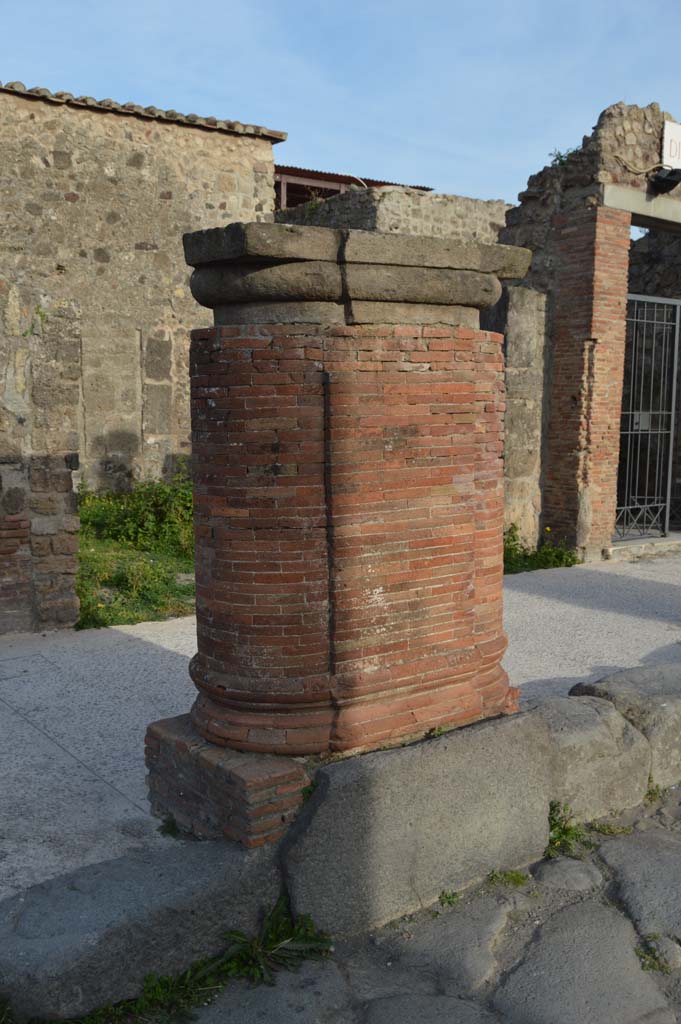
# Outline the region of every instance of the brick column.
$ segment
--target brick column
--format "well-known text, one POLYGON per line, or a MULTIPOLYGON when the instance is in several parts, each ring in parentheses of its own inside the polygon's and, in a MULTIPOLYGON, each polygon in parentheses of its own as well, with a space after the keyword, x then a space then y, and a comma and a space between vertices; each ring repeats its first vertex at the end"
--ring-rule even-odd
POLYGON ((402 737, 501 713, 507 705, 507 680, 499 663, 505 647, 501 616, 503 483, 501 473, 503 398, 501 336, 468 328, 403 325, 314 327, 263 325, 194 332, 192 347, 192 386, 197 547, 198 652, 190 671, 200 693, 193 711, 194 724, 207 739, 239 749, 303 754, 372 747, 402 737))
POLYGON ((592 205, 556 217, 553 225, 557 233, 557 276, 552 327, 550 414, 547 442, 547 469, 544 503, 544 522, 589 556, 599 556, 602 549, 611 545, 615 519, 628 282, 630 214, 592 205))
MULTIPOLYGON (((191 367, 197 579, 198 650, 190 670, 199 692, 190 717, 197 734, 209 743, 252 754, 304 755, 367 750, 515 710, 516 696, 500 664, 506 644, 501 618, 503 492, 502 445, 504 402, 501 336, 478 329, 478 306, 494 301, 500 292, 495 274, 522 276, 530 254, 506 247, 454 246, 448 242, 276 225, 234 226, 226 231, 206 232, 186 238, 187 259, 197 267, 192 283, 195 296, 215 310, 216 327, 192 334, 191 367), (416 250, 422 265, 405 266, 416 250)), ((154 790, 155 771, 177 730, 162 723, 151 728, 151 782, 156 808, 173 803, 154 790)))

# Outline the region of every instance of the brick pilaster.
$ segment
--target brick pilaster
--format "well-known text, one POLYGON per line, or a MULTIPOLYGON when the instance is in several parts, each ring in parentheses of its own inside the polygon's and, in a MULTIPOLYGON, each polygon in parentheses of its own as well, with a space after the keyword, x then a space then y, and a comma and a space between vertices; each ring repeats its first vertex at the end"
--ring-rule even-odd
POLYGON ((544 523, 588 555, 610 545, 614 531, 627 304, 630 214, 597 206, 589 206, 555 217, 557 266, 551 339, 551 380, 544 513, 544 523))

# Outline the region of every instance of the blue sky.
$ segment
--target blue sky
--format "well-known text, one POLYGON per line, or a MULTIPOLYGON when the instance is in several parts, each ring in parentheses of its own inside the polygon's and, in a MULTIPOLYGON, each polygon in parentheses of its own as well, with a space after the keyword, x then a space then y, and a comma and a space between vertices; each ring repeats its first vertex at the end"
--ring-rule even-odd
POLYGON ((547 162, 550 151, 577 145, 604 107, 619 100, 642 104, 655 100, 681 120, 681 78, 678 69, 681 5, 659 0, 515 0, 412 2, 373 0, 321 3, 262 0, 147 0, 110 2, 73 0, 0 0, 0 79, 84 94, 261 124, 289 132, 289 141, 275 148, 276 162, 434 187, 440 191, 513 201, 529 176, 547 162))

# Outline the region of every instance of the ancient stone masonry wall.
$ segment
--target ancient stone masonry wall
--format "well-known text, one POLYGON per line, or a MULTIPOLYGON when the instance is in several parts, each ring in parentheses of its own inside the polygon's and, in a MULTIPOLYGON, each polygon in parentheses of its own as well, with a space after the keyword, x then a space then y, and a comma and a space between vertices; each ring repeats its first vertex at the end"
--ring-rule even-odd
POLYGON ((276 212, 275 219, 281 223, 303 224, 435 237, 444 237, 463 242, 474 241, 491 244, 496 243, 508 205, 501 200, 484 201, 450 194, 425 193, 414 189, 388 186, 368 189, 351 189, 344 193, 323 201, 313 201, 294 208, 276 212))
POLYGON ((42 404, 27 390, 37 337, 66 302, 80 323, 82 387, 71 414, 78 417, 78 436, 69 447, 80 453, 83 476, 93 486, 123 486, 133 476, 156 476, 173 464, 176 454, 189 452, 188 331, 197 318, 187 290, 181 247, 181 234, 193 225, 240 219, 257 220, 271 215, 274 202, 271 136, 236 134, 94 106, 59 102, 23 93, 0 91, 0 294, 3 298, 0 344, 5 354, 4 406, 22 405, 22 424, 10 412, 4 425, 22 451, 45 451, 31 435, 39 415, 54 421, 52 391, 61 387, 58 357, 42 404))
POLYGON ((271 217, 273 205, 272 143, 278 134, 237 124, 184 119, 170 112, 119 109, 116 104, 0 87, 0 510, 0 631, 71 625, 79 616, 74 590, 78 527, 74 470, 92 487, 126 487, 132 478, 160 476, 189 453, 188 330, 196 324, 196 308, 188 293, 181 244, 182 231, 198 223, 271 217))

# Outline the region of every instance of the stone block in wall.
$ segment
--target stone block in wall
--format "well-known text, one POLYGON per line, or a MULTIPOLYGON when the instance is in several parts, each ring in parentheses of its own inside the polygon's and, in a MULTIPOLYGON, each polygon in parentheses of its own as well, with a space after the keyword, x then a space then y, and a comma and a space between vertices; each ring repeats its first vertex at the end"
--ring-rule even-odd
POLYGON ((143 414, 145 435, 166 434, 171 433, 173 428, 172 419, 172 387, 168 384, 146 384, 144 388, 144 399, 143 414))

